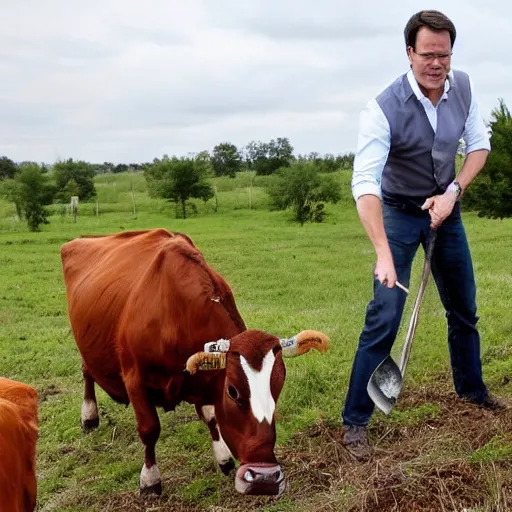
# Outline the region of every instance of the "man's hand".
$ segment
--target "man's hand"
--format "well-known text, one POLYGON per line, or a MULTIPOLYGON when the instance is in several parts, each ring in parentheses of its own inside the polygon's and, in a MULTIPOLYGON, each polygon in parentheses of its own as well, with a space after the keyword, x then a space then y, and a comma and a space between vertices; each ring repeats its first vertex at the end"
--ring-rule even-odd
POLYGON ((447 190, 444 194, 433 196, 427 199, 422 206, 422 210, 429 210, 431 221, 430 227, 434 229, 438 228, 447 217, 451 214, 457 199, 456 195, 452 190, 447 190))
POLYGON ((384 285, 389 288, 393 288, 397 279, 397 276, 392 258, 384 258, 382 257, 377 259, 377 261, 374 272, 375 277, 384 285))

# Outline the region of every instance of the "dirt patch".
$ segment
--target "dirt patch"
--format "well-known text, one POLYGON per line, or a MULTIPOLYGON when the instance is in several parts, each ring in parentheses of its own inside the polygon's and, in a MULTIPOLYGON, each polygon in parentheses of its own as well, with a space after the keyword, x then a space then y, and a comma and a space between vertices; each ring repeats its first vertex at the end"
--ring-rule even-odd
MULTIPOLYGON (((277 450, 277 456, 287 475, 288 487, 281 500, 285 501, 282 510, 325 512, 329 511, 360 512, 469 512, 475 510, 489 512, 508 512, 512 510, 512 460, 492 455, 479 461, 473 461, 467 455, 486 446, 492 440, 499 439, 502 444, 512 443, 512 408, 501 412, 490 412, 461 401, 453 393, 424 388, 410 393, 404 392, 398 410, 406 411, 428 404, 436 404, 437 413, 412 423, 394 422, 376 413, 369 434, 376 450, 375 457, 367 463, 355 463, 341 445, 341 429, 339 423, 322 422, 303 432, 297 433, 290 444, 277 450)), ((274 498, 243 497, 235 491, 232 477, 222 480, 217 491, 223 505, 198 505, 183 501, 182 486, 188 485, 185 474, 162 481, 165 495, 150 502, 141 500, 135 492, 105 496, 99 510, 112 512, 131 511, 137 512, 176 511, 244 512, 261 509, 265 505, 275 504, 277 509, 279 501, 274 498)))
POLYGON ((39 402, 43 402, 48 401, 49 397, 61 394, 61 392, 54 383, 50 383, 49 384, 44 386, 39 392, 39 402))
POLYGON ((512 409, 498 413, 490 412, 461 401, 452 394, 425 389, 402 396, 400 410, 410 409, 428 403, 438 404, 439 414, 408 426, 393 425, 379 417, 368 433, 377 451, 374 459, 364 464, 353 462, 341 445, 341 433, 339 425, 321 424, 296 436, 294 453, 284 453, 289 468, 288 475, 290 480, 297 483, 295 496, 300 500, 305 494, 324 492, 326 497, 342 496, 333 503, 317 503, 315 510, 340 510, 339 506, 342 501, 344 511, 454 511, 458 512, 478 506, 497 512, 512 510, 512 474, 510 460, 494 460, 491 456, 487 462, 471 462, 466 455, 484 446, 497 437, 504 443, 512 442, 512 409))

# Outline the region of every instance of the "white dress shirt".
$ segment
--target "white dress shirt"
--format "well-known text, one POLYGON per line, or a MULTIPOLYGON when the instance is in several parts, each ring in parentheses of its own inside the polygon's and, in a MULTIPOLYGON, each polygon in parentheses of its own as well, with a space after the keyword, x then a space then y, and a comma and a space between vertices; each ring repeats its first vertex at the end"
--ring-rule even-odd
MULTIPOLYGON (((387 119, 374 97, 361 112, 357 148, 354 163, 352 179, 352 194, 356 201, 361 195, 370 194, 375 195, 381 198, 381 179, 383 170, 389 154, 391 137, 389 124, 387 119)), ((473 86, 470 78, 471 102, 463 136, 466 146, 466 155, 474 151, 484 149, 490 150, 490 137, 489 132, 480 113, 473 86)), ((431 101, 423 95, 412 71, 410 69, 406 76, 415 95, 424 108, 435 134, 437 127, 437 106, 448 98, 447 93, 450 87, 450 79, 453 79, 453 72, 448 73, 449 78, 445 82, 445 90, 437 105, 433 105, 431 101)))

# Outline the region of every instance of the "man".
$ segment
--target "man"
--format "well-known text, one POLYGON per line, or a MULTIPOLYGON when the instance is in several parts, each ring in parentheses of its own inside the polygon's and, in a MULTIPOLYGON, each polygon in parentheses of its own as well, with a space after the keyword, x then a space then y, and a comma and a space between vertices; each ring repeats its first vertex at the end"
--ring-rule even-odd
POLYGON ((465 190, 485 164, 490 148, 489 136, 478 107, 468 74, 450 69, 452 50, 456 35, 454 24, 442 13, 430 10, 419 12, 411 17, 404 31, 406 47, 411 69, 367 104, 360 117, 360 128, 352 181, 352 190, 360 219, 375 249, 374 296, 367 307, 365 322, 354 361, 348 390, 342 413, 343 425, 343 444, 355 459, 366 459, 373 453, 366 436, 366 428, 375 407, 365 388, 374 370, 390 352, 399 328, 406 296, 395 282, 408 286, 413 258, 420 244, 425 248, 432 228, 438 230, 432 262, 432 272, 447 315, 448 339, 455 390, 460 397, 490 409, 500 408, 501 404, 489 394, 482 378, 475 298, 476 291, 471 258, 461 217, 458 201, 465 190), (455 174, 455 159, 461 137, 466 141, 466 157, 457 178, 455 174))

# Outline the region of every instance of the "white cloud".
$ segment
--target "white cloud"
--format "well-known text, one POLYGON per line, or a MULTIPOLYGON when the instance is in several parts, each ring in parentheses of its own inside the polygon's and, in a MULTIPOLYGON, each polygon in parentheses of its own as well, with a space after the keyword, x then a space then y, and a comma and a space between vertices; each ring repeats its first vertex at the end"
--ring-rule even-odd
MULTIPOLYGON (((425 6, 415 0, 391 4, 374 0, 360 2, 260 0, 254 3, 229 0, 146 1, 112 0, 81 2, 19 0, 4 3, 0 8, 3 29, 0 35, 0 153, 17 160, 53 161, 57 158, 81 158, 91 161, 138 162, 151 160, 165 153, 178 155, 212 148, 216 143, 227 140, 242 146, 253 140, 289 137, 298 154, 312 151, 338 153, 356 149, 358 111, 373 96, 408 68, 403 39, 403 29, 408 17, 425 6)), ((508 3, 453 0, 436 6, 453 19, 458 31, 452 66, 469 72, 475 85, 483 115, 487 118, 501 96, 511 105, 512 62, 509 56, 512 40, 508 28, 512 20, 512 6, 508 3)))

